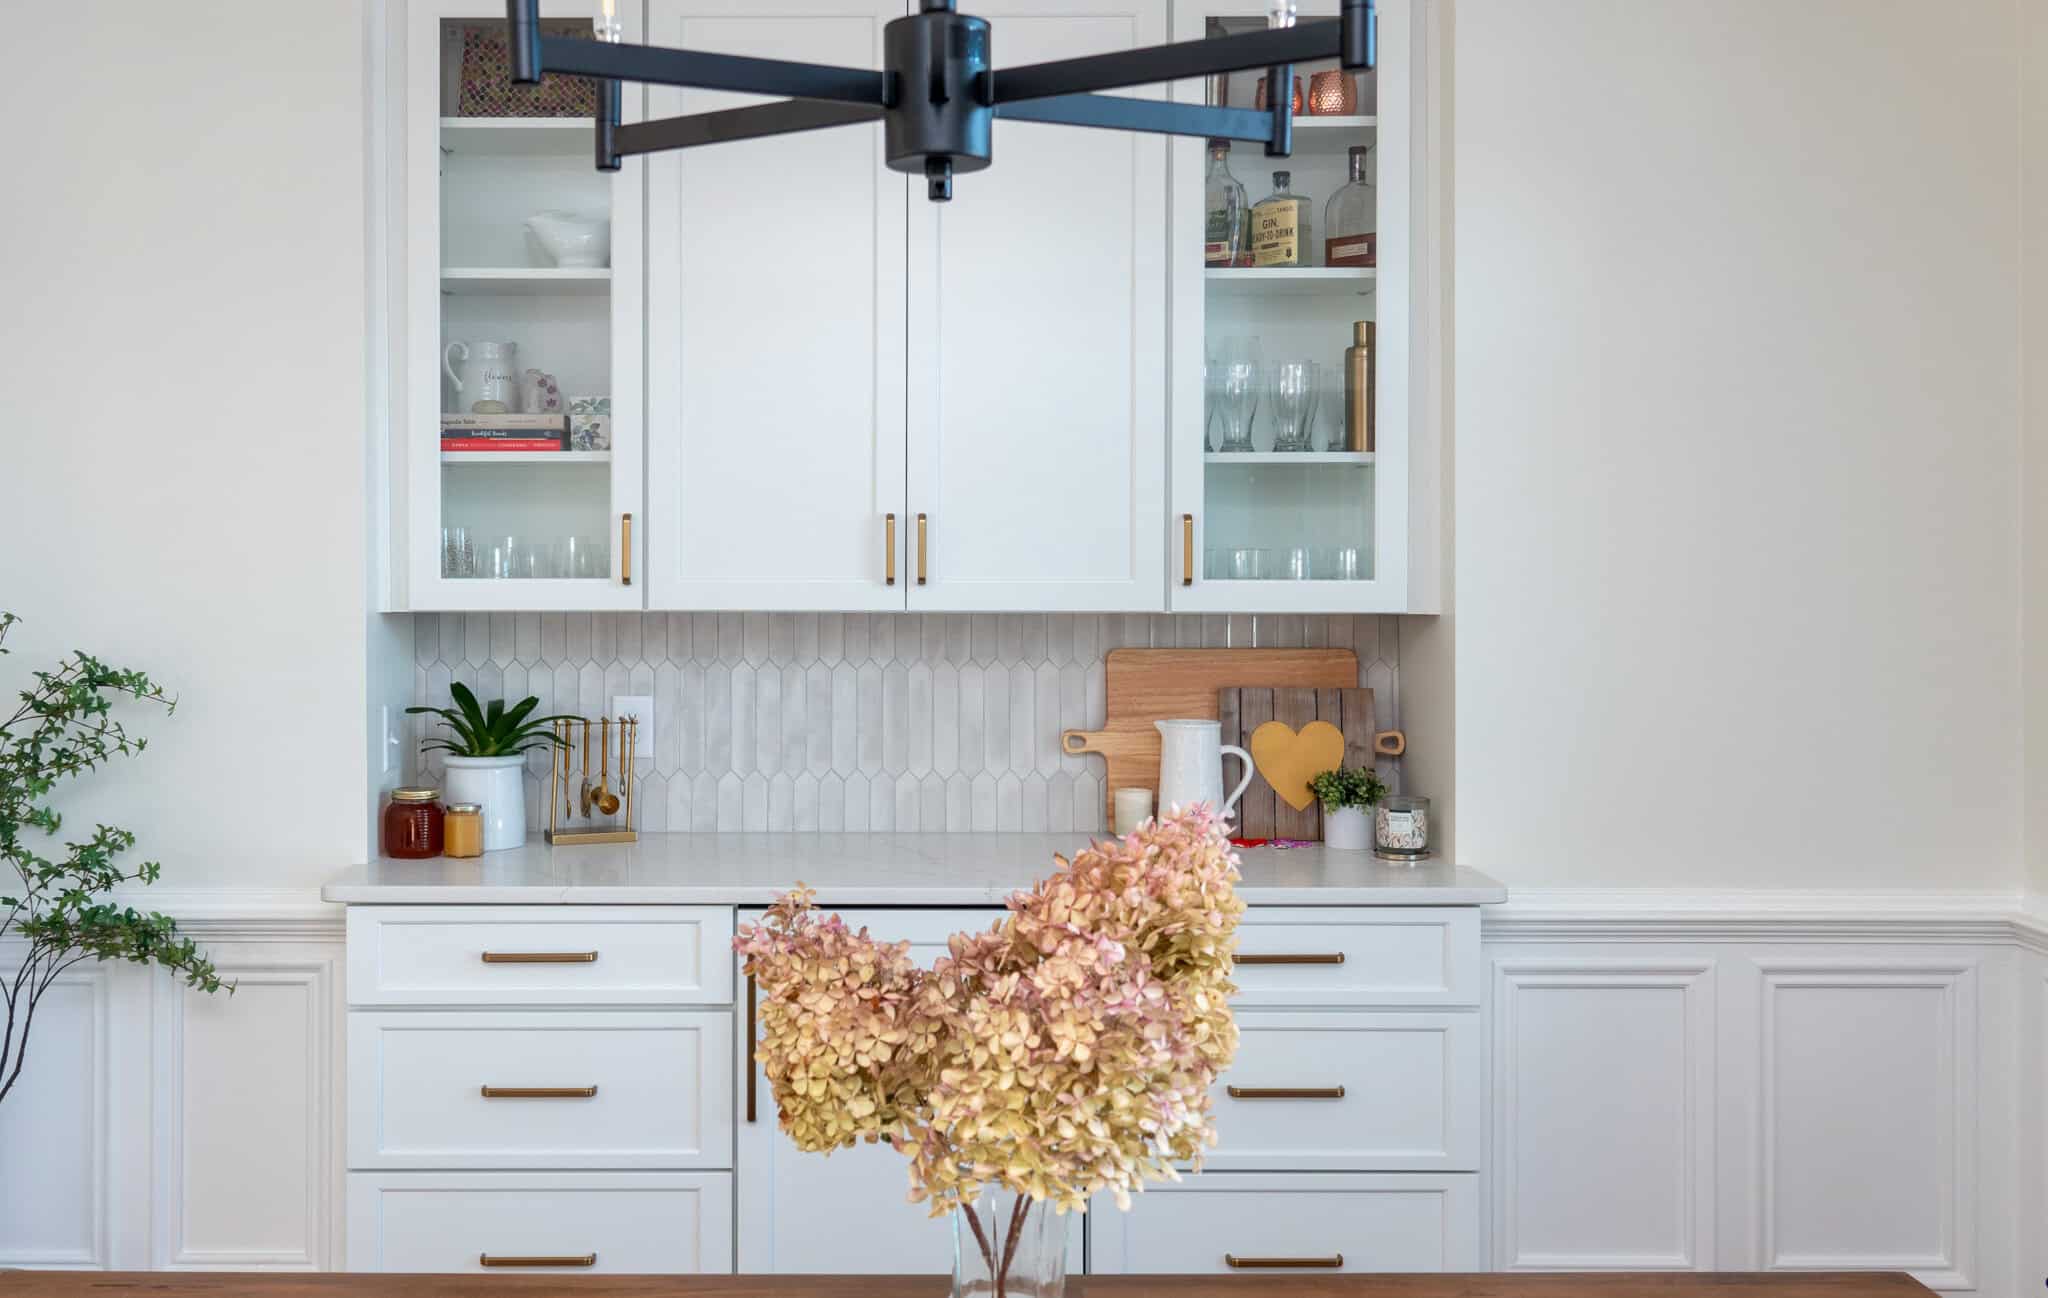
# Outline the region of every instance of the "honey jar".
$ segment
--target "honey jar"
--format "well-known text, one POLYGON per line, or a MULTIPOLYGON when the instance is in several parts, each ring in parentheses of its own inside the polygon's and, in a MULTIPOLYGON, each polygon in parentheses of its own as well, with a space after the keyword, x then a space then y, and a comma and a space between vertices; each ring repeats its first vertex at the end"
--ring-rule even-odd
POLYGON ((483 853, 483 832, 480 803, 451 803, 446 807, 444 833, 444 854, 451 858, 473 858, 483 853))
POLYGON ((443 850, 444 812, 438 800, 438 791, 430 787, 401 787, 393 790, 383 812, 381 820, 382 852, 388 857, 407 860, 426 859, 441 855, 443 850))

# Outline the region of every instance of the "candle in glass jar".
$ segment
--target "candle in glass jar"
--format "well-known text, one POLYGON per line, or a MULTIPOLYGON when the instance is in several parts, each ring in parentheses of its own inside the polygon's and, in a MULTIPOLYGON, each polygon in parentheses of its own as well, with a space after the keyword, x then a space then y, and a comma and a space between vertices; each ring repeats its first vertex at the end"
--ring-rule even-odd
POLYGON ((1416 795, 1389 795, 1376 805, 1374 818, 1375 854, 1383 859, 1407 861, 1420 859, 1429 856, 1429 798, 1416 795))

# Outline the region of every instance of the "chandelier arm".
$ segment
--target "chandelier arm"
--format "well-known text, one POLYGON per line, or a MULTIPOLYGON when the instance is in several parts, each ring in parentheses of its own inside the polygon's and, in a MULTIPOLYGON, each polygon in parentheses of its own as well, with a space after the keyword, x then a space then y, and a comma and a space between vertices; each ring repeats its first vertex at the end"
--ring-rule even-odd
POLYGON ((1003 104, 993 111, 1001 119, 1268 143, 1271 137, 1271 119, 1265 110, 1202 106, 1108 95, 1076 94, 1003 104))
POLYGON ((800 100, 788 100, 777 103, 679 116, 619 126, 614 131, 617 155, 628 156, 881 120, 884 110, 878 105, 845 104, 800 100))
POLYGON ((1342 53, 1341 22, 1323 21, 1276 29, 1154 46, 999 70, 982 76, 979 88, 983 102, 998 105, 1034 99, 1143 85, 1339 57, 1342 53))
POLYGON ((885 107, 891 102, 890 79, 884 71, 803 63, 753 57, 542 35, 538 39, 538 71, 713 90, 842 102, 885 107))

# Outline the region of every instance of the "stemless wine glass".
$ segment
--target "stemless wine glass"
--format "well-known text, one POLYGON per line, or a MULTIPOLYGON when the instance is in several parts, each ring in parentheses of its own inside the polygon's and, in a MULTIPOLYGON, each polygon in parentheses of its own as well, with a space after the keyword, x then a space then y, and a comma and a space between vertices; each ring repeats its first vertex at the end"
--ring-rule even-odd
POLYGON ((1317 565, 1314 560, 1310 548, 1306 546, 1295 546, 1287 550, 1284 557, 1282 576, 1289 581, 1307 581, 1315 578, 1317 565))
POLYGON ((1277 363, 1273 368, 1271 383, 1271 408, 1276 429, 1273 449, 1277 452, 1305 452, 1313 449, 1311 429, 1319 394, 1320 373, 1316 362, 1304 360, 1290 360, 1277 363))
POLYGON ((473 578, 478 575, 475 545, 468 528, 456 526, 442 528, 442 575, 446 578, 473 578))
POLYGON ((1228 578, 1234 580, 1264 580, 1269 576, 1268 551, 1260 548, 1237 548, 1227 552, 1228 578))
POLYGON ((1203 375, 1204 409, 1204 424, 1203 451, 1207 453, 1215 451, 1213 432, 1218 416, 1220 368, 1214 355, 1205 355, 1203 375))
POLYGON ((1235 337, 1223 340, 1218 349, 1218 393, 1222 435, 1217 449, 1223 452, 1248 452, 1253 450, 1251 432, 1258 406, 1264 368, 1262 346, 1256 337, 1235 337))

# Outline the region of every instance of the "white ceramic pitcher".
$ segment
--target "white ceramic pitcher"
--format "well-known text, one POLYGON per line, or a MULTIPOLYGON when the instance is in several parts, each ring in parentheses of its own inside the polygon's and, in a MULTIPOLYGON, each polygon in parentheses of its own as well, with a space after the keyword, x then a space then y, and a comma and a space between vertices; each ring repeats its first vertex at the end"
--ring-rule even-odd
POLYGON ((1243 748, 1220 743, 1220 721, 1197 719, 1155 720, 1161 735, 1161 757, 1159 791, 1159 808, 1187 807, 1196 802, 1207 802, 1220 819, 1229 820, 1253 775, 1252 758, 1243 748), (1226 799, 1222 791, 1222 759, 1225 754, 1237 756, 1243 767, 1243 778, 1226 799))
POLYGON ((482 341, 471 343, 452 341, 444 348, 443 369, 456 394, 456 405, 459 412, 492 413, 516 412, 519 408, 519 375, 517 365, 517 344, 509 341, 482 341), (460 373, 453 364, 459 352, 460 373))

